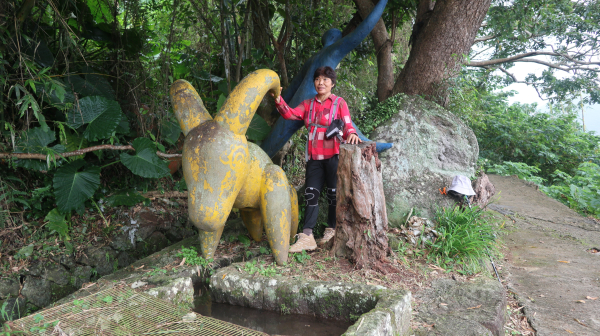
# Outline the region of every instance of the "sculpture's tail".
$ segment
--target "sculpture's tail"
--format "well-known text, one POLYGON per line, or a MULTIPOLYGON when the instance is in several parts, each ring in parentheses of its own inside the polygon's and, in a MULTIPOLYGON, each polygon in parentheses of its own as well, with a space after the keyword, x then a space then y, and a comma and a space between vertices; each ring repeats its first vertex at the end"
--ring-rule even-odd
POLYGON ((197 92, 189 82, 180 79, 176 81, 171 85, 170 94, 173 105, 173 109, 179 122, 181 128, 184 134, 187 135, 189 131, 208 120, 213 120, 204 106, 202 101, 197 92))
POLYGON ((280 89, 280 83, 278 75, 272 70, 263 69, 252 72, 248 75, 236 86, 227 99, 214 119, 222 126, 239 135, 244 135, 260 103, 267 92, 272 92, 278 97, 280 89))

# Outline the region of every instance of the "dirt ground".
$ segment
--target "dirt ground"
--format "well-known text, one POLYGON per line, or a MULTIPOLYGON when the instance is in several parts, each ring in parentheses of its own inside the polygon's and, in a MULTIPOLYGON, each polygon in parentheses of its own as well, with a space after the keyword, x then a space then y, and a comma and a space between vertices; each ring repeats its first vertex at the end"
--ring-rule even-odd
POLYGON ((503 274, 508 290, 514 293, 527 319, 538 335, 600 335, 600 221, 583 217, 559 202, 546 196, 530 184, 515 177, 508 177, 489 175, 499 197, 488 208, 506 216, 508 233, 504 238, 506 248, 503 274))

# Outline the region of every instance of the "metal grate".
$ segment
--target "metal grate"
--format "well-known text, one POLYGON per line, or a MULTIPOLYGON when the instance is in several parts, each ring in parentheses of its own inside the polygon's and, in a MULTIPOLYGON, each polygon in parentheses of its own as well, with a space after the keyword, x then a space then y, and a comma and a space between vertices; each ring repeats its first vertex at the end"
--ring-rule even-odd
POLYGON ((69 303, 54 307, 12 322, 11 327, 16 330, 37 335, 120 335, 188 335, 211 336, 215 335, 248 336, 268 336, 267 334, 201 315, 182 309, 144 293, 139 293, 129 288, 111 288, 69 303))

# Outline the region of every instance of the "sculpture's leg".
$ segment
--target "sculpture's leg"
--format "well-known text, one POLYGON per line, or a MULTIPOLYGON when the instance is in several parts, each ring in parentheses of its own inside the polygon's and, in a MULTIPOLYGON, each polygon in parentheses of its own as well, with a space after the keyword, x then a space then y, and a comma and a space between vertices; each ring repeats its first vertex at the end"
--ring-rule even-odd
POLYGON ((202 254, 205 259, 210 259, 214 258, 214 255, 224 229, 224 225, 216 231, 211 231, 213 232, 207 231, 199 230, 199 235, 201 250, 202 254))
POLYGON ((260 193, 260 208, 264 226, 268 241, 273 253, 275 260, 278 265, 282 265, 287 261, 289 246, 291 218, 291 206, 289 189, 287 179, 284 171, 279 166, 272 164, 268 164, 264 169, 263 182, 260 193))
POLYGON ((242 220, 249 232, 251 236, 255 241, 260 242, 262 239, 263 226, 262 223, 262 217, 260 209, 254 209, 246 208, 244 209, 240 209, 240 212, 242 220))
POLYGON ((296 234, 298 229, 299 219, 299 212, 298 199, 297 192, 293 185, 289 184, 288 188, 290 196, 291 208, 291 219, 290 236, 290 240, 293 240, 293 238, 296 234))

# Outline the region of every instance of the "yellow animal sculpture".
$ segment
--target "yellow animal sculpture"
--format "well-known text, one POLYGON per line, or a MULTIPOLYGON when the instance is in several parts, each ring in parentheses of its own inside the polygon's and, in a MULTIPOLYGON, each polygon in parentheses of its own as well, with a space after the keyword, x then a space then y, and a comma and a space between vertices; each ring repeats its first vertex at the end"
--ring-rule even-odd
POLYGON ((175 113, 185 137, 182 166, 189 193, 188 200, 190 219, 199 231, 202 255, 206 258, 212 258, 217 247, 227 219, 233 207, 240 209, 242 219, 253 239, 259 242, 262 238, 263 226, 277 265, 281 265, 287 261, 290 238, 296 234, 298 223, 298 203, 295 189, 290 185, 283 170, 278 166, 273 164, 268 155, 257 145, 247 142, 245 135, 256 110, 267 91, 279 95, 280 84, 278 75, 270 70, 257 70, 244 78, 231 93, 213 120, 205 108, 201 99, 190 83, 184 80, 178 80, 171 85, 170 93, 175 113))

